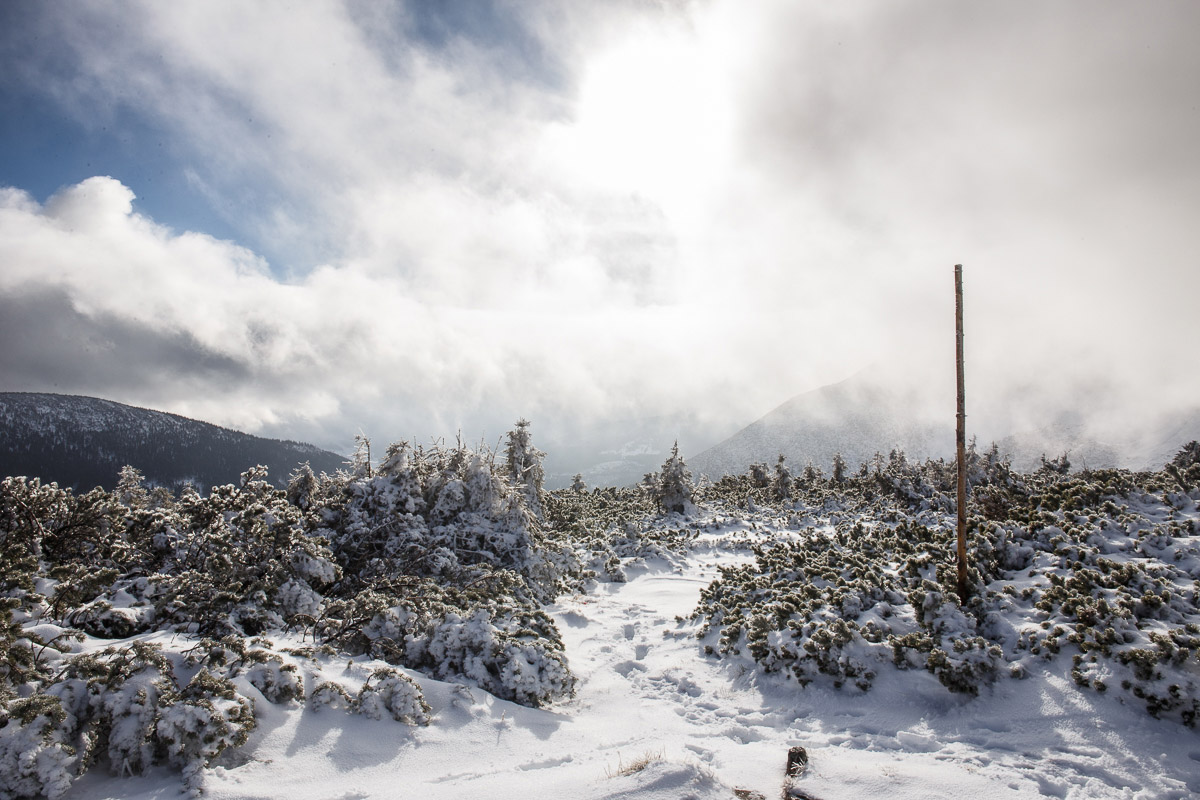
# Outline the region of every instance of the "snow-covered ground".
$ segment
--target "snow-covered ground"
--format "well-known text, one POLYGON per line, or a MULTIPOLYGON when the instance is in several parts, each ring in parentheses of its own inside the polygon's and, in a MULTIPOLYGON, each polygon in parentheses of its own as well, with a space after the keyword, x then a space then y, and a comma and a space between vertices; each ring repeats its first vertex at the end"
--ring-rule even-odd
MULTIPOLYGON (((207 793, 211 798, 287 798, 291 800, 390 798, 688 798, 779 797, 788 747, 801 744, 810 756, 809 768, 794 785, 812 798, 1075 798, 1185 798, 1200 795, 1200 734, 1173 721, 1156 720, 1139 707, 1122 705, 1117 697, 1083 690, 1049 670, 985 687, 978 698, 951 694, 927 670, 883 671, 869 692, 814 683, 806 688, 762 672, 747 658, 706 656, 690 613, 719 566, 749 560, 747 536, 775 537, 780 533, 735 522, 701 536, 687 556, 655 559, 627 569, 628 583, 599 583, 591 592, 561 598, 550 609, 562 633, 572 669, 580 679, 576 696, 545 709, 525 708, 463 685, 437 681, 412 671, 433 711, 431 725, 416 727, 330 711, 258 702, 259 724, 247 746, 208 772, 207 793)), ((156 768, 140 778, 114 778, 94 769, 74 784, 67 798, 171 798, 184 794, 178 773, 156 768)), ((363 681, 377 664, 363 659, 326 661, 323 669, 348 685, 363 681)))

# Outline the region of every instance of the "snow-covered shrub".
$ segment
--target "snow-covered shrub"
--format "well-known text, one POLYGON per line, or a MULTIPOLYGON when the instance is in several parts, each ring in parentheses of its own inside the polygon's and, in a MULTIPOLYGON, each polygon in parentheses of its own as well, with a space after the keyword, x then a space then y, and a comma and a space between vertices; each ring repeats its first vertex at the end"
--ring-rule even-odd
MULTIPOLYGON (((296 699, 424 724, 429 711, 416 684, 394 669, 379 670, 360 690, 325 681, 305 699, 304 683, 292 658, 255 635, 297 629, 319 641, 310 655, 333 652, 332 645, 440 674, 477 674, 481 686, 520 703, 541 704, 569 693, 574 684, 555 625, 538 604, 581 582, 586 571, 574 541, 550 529, 529 504, 541 496, 539 472, 526 466, 529 493, 510 483, 489 452, 460 446, 453 449, 390 447, 378 472, 317 477, 301 468, 284 493, 273 489, 260 468, 247 471, 238 485, 217 487, 206 497, 187 487, 177 500, 164 492, 147 492, 136 470, 124 470, 117 493, 92 492, 82 496, 34 481, 7 479, 0 488, 0 733, 5 761, 3 796, 59 795, 73 777, 99 762, 119 774, 137 774, 156 762, 182 768, 190 788, 198 790, 206 763, 244 742, 254 724, 252 696, 283 703, 296 699), (156 628, 199 639, 191 648, 171 655, 137 640, 103 651, 74 656, 70 642, 84 633, 121 640, 156 628), (193 678, 183 687, 176 683, 176 667, 193 678)), ((541 457, 526 440, 525 456, 541 457)))
POLYGON ((387 716, 396 721, 412 725, 425 725, 429 723, 431 710, 417 684, 404 674, 390 667, 376 668, 355 694, 350 687, 335 680, 321 680, 313 689, 308 698, 308 707, 314 711, 330 708, 379 720, 387 716))
POLYGON ((256 725, 252 701, 237 694, 234 686, 228 679, 217 677, 202 668, 178 695, 166 699, 160 706, 155 726, 156 745, 169 763, 181 769, 188 787, 193 795, 201 794, 203 786, 203 769, 225 750, 242 746, 256 725))
POLYGON ((572 693, 576 680, 568 669, 561 639, 552 619, 542 611, 501 604, 479 604, 459 611, 443 604, 440 613, 430 606, 423 609, 395 608, 381 612, 365 632, 371 639, 371 652, 379 657, 443 678, 465 678, 499 697, 535 707, 572 693))
POLYGON ((770 485, 771 477, 771 473, 766 463, 751 463, 748 469, 748 474, 752 485, 756 488, 764 488, 770 485))
POLYGON ((341 684, 331 681, 323 681, 314 687, 309 696, 308 707, 314 711, 319 711, 325 708, 331 708, 351 712, 355 709, 355 702, 349 691, 341 684))
POLYGON ((285 493, 285 497, 289 503, 302 511, 306 512, 317 507, 322 499, 321 484, 307 461, 296 469, 290 477, 285 493))
MULTIPOLYGON (((285 703, 291 700, 304 701, 303 680, 294 664, 286 663, 276 654, 264 654, 263 659, 252 664, 246 671, 246 678, 269 701, 276 704, 285 703)), ((252 653, 260 653, 263 651, 252 651, 252 653)))
MULTIPOLYGON (((892 526, 860 520, 838 526, 833 532, 811 537, 805 542, 779 542, 756 550, 756 564, 722 569, 721 577, 702 592, 697 614, 705 619, 701 637, 719 630, 716 645, 708 645, 710 651, 737 654, 744 648, 766 671, 781 671, 804 685, 825 675, 838 687, 850 682, 862 690, 869 689, 881 665, 890 662, 901 668, 927 667, 957 688, 971 680, 983 681, 996 671, 997 663, 989 659, 983 666, 959 640, 972 642, 978 627, 973 613, 966 613, 944 591, 943 582, 954 582, 939 566, 950 562, 949 533, 906 522, 892 526), (909 604, 919 627, 915 631, 896 609, 909 604), (929 663, 936 650, 950 658, 929 663)), ((986 647, 983 652, 990 658, 998 652, 986 647)))
POLYGON ((832 462, 832 470, 831 474, 833 482, 839 484, 845 482, 847 465, 843 457, 840 452, 836 452, 833 457, 832 462))
POLYGON ((87 760, 104 754, 114 774, 141 774, 153 762, 156 745, 156 726, 160 703, 169 702, 175 694, 171 666, 159 648, 135 642, 126 647, 107 649, 99 653, 76 657, 69 662, 60 680, 46 689, 47 695, 57 697, 68 712, 66 730, 87 760))
POLYGON ((559 574, 543 553, 547 548, 541 523, 527 505, 525 495, 512 486, 495 465, 491 453, 470 451, 460 444, 455 448, 416 449, 410 453, 406 445, 395 446, 376 477, 346 482, 340 499, 324 509, 321 529, 313 532, 328 539, 345 577, 343 588, 352 592, 397 575, 436 576, 446 583, 459 582, 479 565, 515 571, 525 577, 531 594, 548 599, 558 591, 559 574))
POLYGON ((114 608, 109 600, 97 598, 74 609, 61 617, 65 624, 100 639, 124 639, 152 629, 154 621, 152 608, 144 606, 129 608, 114 608))
POLYGON ((86 770, 96 758, 103 757, 117 774, 139 774, 150 764, 154 757, 158 705, 170 689, 163 673, 170 671, 157 648, 135 643, 129 647, 73 658, 51 684, 27 698, 8 704, 9 723, 0 730, 0 775, 8 776, 12 783, 6 787, 0 776, 0 797, 59 796, 76 776, 86 770), (36 781, 42 788, 31 789, 36 781))
MULTIPOLYGON (((541 456, 524 437, 514 434, 508 456, 531 482, 524 491, 512 485, 491 454, 462 447, 413 449, 404 444, 391 446, 377 474, 345 480, 340 496, 323 509, 313 536, 329 541, 343 578, 319 607, 294 616, 305 620, 319 640, 434 674, 467 676, 503 697, 540 705, 573 685, 553 622, 543 615, 533 626, 540 633, 517 649, 510 628, 528 629, 539 604, 578 584, 585 572, 572 544, 556 539, 528 505, 534 488, 540 501, 540 478, 534 462, 541 456)), ((300 612, 297 593, 289 587, 279 595, 300 612)))
POLYGON ((858 618, 870 614, 875 604, 902 598, 884 589, 873 590, 853 572, 866 566, 861 559, 844 559, 845 554, 785 542, 756 553, 756 564, 722 569, 722 576, 702 592, 698 613, 706 617, 701 637, 719 629, 718 646, 720 652, 738 654, 743 648, 768 671, 781 671, 805 685, 821 676, 828 676, 836 687, 850 681, 865 691, 871 684, 877 672, 873 664, 881 658, 883 632, 873 625, 866 629, 871 639, 864 637, 858 618))
POLYGON ((9 737, 27 746, 36 716, 36 731, 41 737, 39 763, 57 760, 72 776, 83 773, 96 762, 105 763, 115 775, 141 774, 152 764, 165 762, 182 770, 189 788, 198 792, 203 778, 203 768, 227 749, 242 746, 255 725, 253 700, 239 693, 232 678, 246 672, 246 679, 274 703, 303 695, 294 665, 283 663, 281 656, 258 647, 248 650, 241 639, 231 636, 222 641, 203 640, 180 656, 188 667, 199 667, 185 687, 176 683, 176 666, 158 646, 135 641, 125 646, 66 658, 62 671, 30 698, 8 704, 8 726, 0 729, 0 738, 9 737))
MULTIPOLYGON (((73 562, 97 563, 111 553, 113 539, 108 535, 114 522, 113 504, 108 494, 98 489, 78 496, 54 483, 42 484, 37 478, 9 477, 0 482, 0 546, 4 555, 27 568, 41 562, 51 566, 73 562)), ((11 565, 3 577, 10 575, 11 565)))
POLYGON ((537 707, 573 693, 576 679, 569 669, 561 642, 551 642, 532 631, 510 631, 502 632, 498 639, 498 661, 501 667, 495 683, 500 688, 495 693, 521 704, 537 707))
POLYGON ((954 692, 977 695, 981 686, 994 680, 1000 667, 1004 664, 1003 653, 1000 647, 979 636, 960 636, 949 639, 950 650, 935 646, 929 653, 926 666, 944 686, 954 692))
POLYGON ((12 702, 9 706, 7 722, 0 728, 0 799, 5 800, 32 797, 44 797, 54 800, 64 795, 70 787, 75 777, 76 754, 74 749, 63 741, 62 725, 67 716, 56 699, 42 694, 12 702))
MULTIPOLYGON (((778 542, 757 547, 755 564, 725 570, 702 595, 698 610, 707 652, 750 655, 766 670, 783 672, 801 681, 832 673, 855 659, 869 671, 889 662, 900 669, 928 668, 950 690, 972 694, 994 679, 1028 676, 1033 658, 1069 674, 1079 686, 1101 692, 1121 692, 1156 715, 1194 726, 1200 713, 1200 682, 1194 669, 1200 654, 1200 515, 1188 471, 1197 466, 1186 448, 1177 465, 1154 474, 1102 469, 1071 473, 1052 468, 1019 476, 995 448, 968 453, 973 485, 968 524, 969 598, 962 604, 955 586, 953 471, 939 461, 916 465, 897 454, 870 460, 867 469, 838 483, 798 480, 795 507, 805 507, 810 525, 832 527, 810 534, 802 545, 778 542)), ((702 500, 766 519, 773 499, 743 479, 722 479, 706 489, 702 500)))
POLYGON ((1049 474, 1065 475, 1069 473, 1071 465, 1068 453, 1063 453, 1056 457, 1048 459, 1044 453, 1041 456, 1041 465, 1040 470, 1049 474))
POLYGON ((276 603, 284 619, 291 619, 299 616, 315 618, 320 614, 326 598, 304 581, 290 578, 280 586, 275 598, 276 603))
POLYGON ((173 550, 162 567, 150 580, 157 624, 204 635, 255 634, 283 625, 287 617, 301 613, 308 614, 320 604, 318 590, 339 576, 328 546, 303 530, 300 510, 288 503, 283 493, 265 481, 265 470, 259 467, 245 472, 238 486, 215 487, 207 499, 194 494, 181 498, 178 511, 186 531, 171 544, 173 550))
POLYGON ((83 577, 94 572, 98 584, 114 575, 98 563, 110 553, 108 533, 112 523, 111 503, 100 489, 78 497, 52 483, 44 485, 38 480, 12 476, 0 481, 0 702, 5 701, 22 687, 46 677, 46 667, 39 655, 46 653, 45 642, 22 623, 26 620, 43 616, 47 612, 46 599, 35 589, 39 578, 68 584, 58 605, 62 611, 70 607, 70 598, 91 599, 99 587, 83 577))
POLYGON ((100 718, 107 724, 107 756, 112 772, 121 775, 142 774, 153 761, 158 705, 161 689, 160 681, 144 679, 128 680, 117 689, 106 692, 94 700, 94 707, 98 707, 100 718))
POLYGON ((361 689, 356 699, 356 706, 360 714, 375 719, 381 719, 384 712, 390 715, 394 720, 416 725, 425 725, 429 723, 430 708, 417 684, 404 674, 389 668, 380 668, 375 670, 361 689))

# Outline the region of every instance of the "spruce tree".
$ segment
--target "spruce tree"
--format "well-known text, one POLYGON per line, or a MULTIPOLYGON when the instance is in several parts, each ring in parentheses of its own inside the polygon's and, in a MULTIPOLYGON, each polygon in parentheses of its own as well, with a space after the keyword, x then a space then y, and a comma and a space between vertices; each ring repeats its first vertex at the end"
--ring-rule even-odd
POLYGON ((533 446, 529 427, 531 423, 523 418, 517 421, 515 429, 507 433, 508 442, 505 451, 508 480, 522 493, 528 510, 539 520, 544 519, 542 496, 542 487, 544 479, 544 471, 542 461, 546 454, 533 446))
POLYGON ((770 471, 765 463, 752 463, 749 468, 749 473, 752 485, 757 488, 763 488, 769 485, 770 481, 770 471))
POLYGON ((664 462, 659 476, 656 499, 665 512, 687 514, 693 510, 693 489, 692 476, 678 450, 677 440, 668 459, 664 462))
POLYGON ((290 503, 303 511, 307 511, 314 506, 319 498, 320 485, 308 461, 306 461, 295 470, 290 477, 285 493, 286 498, 290 503))
POLYGON ((354 437, 355 445, 355 451, 348 463, 353 478, 371 478, 373 474, 370 439, 361 432, 354 437))
POLYGON ((846 463, 840 452, 834 454, 832 466, 833 473, 832 478, 834 482, 841 483, 845 481, 846 463))
POLYGON ((128 508, 143 508, 147 506, 149 501, 149 494, 144 485, 144 477, 143 473, 131 465, 125 465, 120 469, 118 480, 114 493, 118 501, 128 508))
POLYGON ((780 453, 775 468, 775 474, 772 482, 772 486, 775 496, 781 500, 787 500, 791 498, 792 494, 794 479, 789 468, 786 466, 784 454, 780 453))

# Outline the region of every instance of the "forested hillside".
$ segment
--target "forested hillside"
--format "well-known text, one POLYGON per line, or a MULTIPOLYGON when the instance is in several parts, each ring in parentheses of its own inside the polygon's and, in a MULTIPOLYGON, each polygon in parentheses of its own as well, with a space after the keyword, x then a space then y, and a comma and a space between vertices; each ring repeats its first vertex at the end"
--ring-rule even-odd
POLYGON ((316 472, 332 472, 342 466, 345 458, 307 444, 260 438, 176 415, 94 398, 53 394, 0 392, 0 475, 23 475, 84 491, 99 486, 111 489, 116 484, 121 467, 132 464, 152 483, 177 489, 184 484, 192 484, 202 489, 236 481, 241 472, 254 465, 266 465, 270 482, 280 487, 301 463, 308 462, 316 472))

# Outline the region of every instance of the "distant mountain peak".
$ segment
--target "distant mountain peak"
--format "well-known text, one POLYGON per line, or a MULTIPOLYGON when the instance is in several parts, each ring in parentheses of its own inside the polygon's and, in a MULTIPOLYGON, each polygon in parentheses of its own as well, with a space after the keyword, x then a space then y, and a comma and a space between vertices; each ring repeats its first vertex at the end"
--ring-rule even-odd
POLYGON ((751 463, 772 462, 782 453, 794 468, 811 462, 818 468, 828 471, 835 454, 840 453, 849 467, 855 468, 876 454, 898 447, 910 457, 921 459, 948 453, 953 445, 954 425, 939 426, 926 420, 919 395, 871 382, 862 372, 845 380, 794 396, 727 439, 688 460, 694 473, 703 473, 714 479, 722 475, 747 471, 751 463))
MULTIPOLYGON (((693 472, 713 478, 745 472, 752 463, 771 463, 782 453, 795 470, 810 462, 828 472, 835 453, 840 453, 851 470, 878 454, 898 447, 911 459, 954 458, 953 396, 947 398, 944 419, 930 414, 931 399, 920 391, 892 386, 863 371, 843 381, 794 396, 725 440, 687 460, 693 472)), ((1200 407, 1173 415, 1129 419, 1119 436, 1094 430, 1086 409, 1073 405, 1046 411, 1044 425, 1031 430, 1004 432, 995 437, 1000 451, 1013 457, 1013 466, 1023 471, 1037 468, 1042 454, 1053 457, 1068 451, 1075 467, 1123 467, 1138 470, 1160 469, 1183 444, 1200 437, 1200 407)), ((990 444, 993 437, 980 438, 980 445, 990 444)), ((968 437, 974 434, 968 417, 968 437)))

